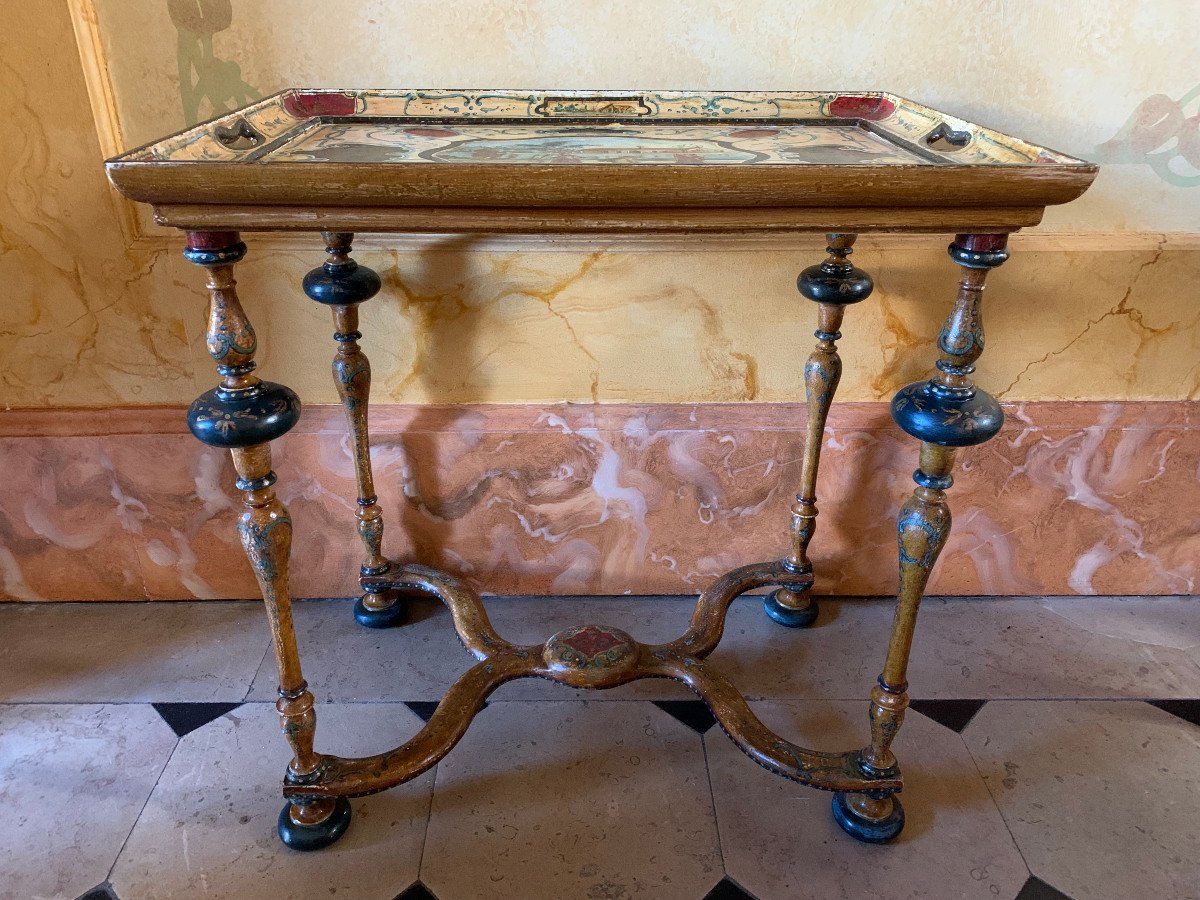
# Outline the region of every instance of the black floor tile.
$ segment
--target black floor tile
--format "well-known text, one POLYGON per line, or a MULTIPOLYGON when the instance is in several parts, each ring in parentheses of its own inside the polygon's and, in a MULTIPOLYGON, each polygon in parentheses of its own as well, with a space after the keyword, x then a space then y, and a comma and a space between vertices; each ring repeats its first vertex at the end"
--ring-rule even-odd
POLYGON ((974 699, 950 699, 948 700, 912 700, 909 705, 911 709, 960 734, 987 701, 974 699))
POLYGON ((1153 700, 1147 701, 1151 705, 1170 713, 1194 725, 1200 726, 1200 699, 1167 699, 1163 700, 1153 700))
POLYGON ((1016 900, 1073 900, 1068 895, 1051 886, 1035 876, 1031 874, 1017 896, 1016 900))
POLYGON ((682 723, 688 726, 702 736, 717 722, 706 704, 697 700, 667 701, 653 701, 655 705, 682 723))
POLYGON ((119 900, 115 892, 109 883, 106 882, 91 889, 76 899, 78 900, 119 900))
POLYGON ((206 724, 239 707, 241 703, 193 702, 172 702, 170 703, 153 703, 153 707, 179 737, 183 737, 206 724))
POLYGON ((398 896, 394 900, 437 900, 435 895, 419 881, 398 896))
POLYGON ((428 723, 438 705, 438 701, 410 701, 403 704, 406 706, 423 721, 428 723))
MULTIPOLYGON (((437 701, 405 701, 404 705, 425 722, 428 723, 437 707, 439 705, 437 701)), ((490 703, 485 702, 481 709, 486 709, 490 703)))
POLYGON ((703 900, 756 900, 753 895, 747 892, 726 876, 711 890, 706 894, 703 900))

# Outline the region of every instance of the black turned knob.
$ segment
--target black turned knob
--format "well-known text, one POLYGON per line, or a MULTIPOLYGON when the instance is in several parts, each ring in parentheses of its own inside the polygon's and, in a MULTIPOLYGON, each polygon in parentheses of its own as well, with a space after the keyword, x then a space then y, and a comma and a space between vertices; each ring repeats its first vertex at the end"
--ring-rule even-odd
POLYGON ((967 268, 982 269, 990 269, 998 267, 1009 258, 1006 234, 959 234, 947 248, 949 256, 958 264, 967 268))
POLYGON ((291 389, 279 384, 263 381, 243 390, 233 391, 219 387, 204 393, 190 405, 187 416, 188 427, 198 440, 210 446, 222 448, 246 447, 269 442, 285 434, 297 423, 300 413, 300 400, 291 389))
POLYGON ((873 291, 873 280, 866 272, 846 262, 827 262, 807 267, 800 274, 797 281, 797 286, 801 294, 812 301, 821 303, 852 304, 867 299, 873 291))
POLYGON ((310 299, 328 305, 341 305, 358 303, 374 297, 381 288, 381 280, 378 274, 368 267, 362 266, 352 259, 342 263, 327 263, 309 272, 303 279, 303 290, 310 299))
POLYGON ((892 400, 891 409, 893 419, 907 434, 924 442, 950 447, 971 446, 986 442, 1000 431, 1004 419, 1002 409, 996 400, 984 391, 975 389, 969 393, 949 391, 932 380, 910 384, 898 391, 892 400))
POLYGON ((850 234, 831 233, 827 235, 829 243, 827 247, 828 256, 822 263, 805 268, 798 277, 797 286, 802 295, 815 302, 842 305, 856 303, 866 299, 873 291, 873 281, 866 272, 852 265, 848 259, 852 253, 856 235, 850 234))

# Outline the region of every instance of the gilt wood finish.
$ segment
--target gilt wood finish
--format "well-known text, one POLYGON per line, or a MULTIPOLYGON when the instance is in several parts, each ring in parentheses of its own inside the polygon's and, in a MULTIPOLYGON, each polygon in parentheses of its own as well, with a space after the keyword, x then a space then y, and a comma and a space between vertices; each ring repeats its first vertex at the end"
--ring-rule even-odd
POLYGON ((1070 201, 1086 190, 1097 167, 889 94, 727 92, 561 93, 506 91, 316 91, 292 89, 109 161, 108 175, 127 197, 154 205, 159 222, 189 229, 318 229, 330 231, 425 231, 760 230, 805 229, 821 231, 883 229, 1007 231, 1036 223, 1044 206, 1070 201), (651 130, 722 128, 722 140, 711 140, 729 159, 704 154, 704 141, 671 143, 649 163, 620 150, 651 130), (342 146, 337 153, 303 152, 315 134, 351 129, 388 131, 388 140, 342 146), (499 149, 522 141, 490 142, 471 153, 470 130, 500 125, 529 131, 525 151, 497 161, 499 149), (845 150, 826 134, 838 130, 869 138, 845 150), (557 133, 576 141, 556 154, 545 151, 557 133), (440 130, 453 135, 418 153, 440 130), (468 149, 451 158, 441 155, 457 144, 468 149), (397 135, 409 135, 396 162, 397 135), (841 208, 856 211, 840 218, 830 213, 841 208), (596 162, 600 149, 615 160, 596 162))
POLYGON ((261 206, 243 207, 215 204, 179 204, 154 207, 157 223, 189 230, 226 229, 245 231, 332 231, 394 233, 556 234, 561 233, 659 233, 828 232, 842 230, 857 232, 1007 232, 1040 223, 1044 208, 1037 206, 936 208, 862 207, 657 208, 602 209, 588 208, 327 207, 261 206))
POLYGON ((984 345, 981 303, 987 271, 1005 262, 1007 233, 1039 221, 1045 206, 1078 197, 1095 175, 1096 167, 886 94, 733 94, 470 91, 288 91, 109 162, 109 176, 125 195, 155 204, 158 220, 187 230, 186 257, 206 270, 210 301, 208 347, 222 380, 189 409, 188 425, 199 440, 231 451, 246 505, 238 528, 265 600, 279 674, 279 712, 293 756, 285 772, 279 833, 286 845, 307 851, 331 844, 349 827, 349 798, 382 791, 419 776, 452 749, 493 690, 514 678, 539 677, 574 687, 602 689, 650 676, 678 680, 700 696, 734 742, 757 763, 793 781, 834 792, 833 817, 852 836, 870 842, 890 841, 904 825, 901 775, 891 747, 908 705, 906 670, 920 599, 951 525, 947 496, 956 449, 985 442, 1002 427, 1001 407, 970 379, 984 345), (380 277, 351 258, 353 231, 395 232, 826 231, 829 257, 801 271, 798 292, 817 306, 816 346, 804 364, 808 417, 800 483, 783 558, 733 569, 701 593, 686 633, 667 644, 643 645, 613 626, 588 624, 566 629, 539 645, 515 646, 496 632, 476 594, 446 574, 384 555, 382 518, 371 469, 368 415, 371 367, 360 345, 358 306, 380 291, 380 277), (937 374, 895 394, 894 421, 921 444, 916 487, 897 519, 900 581, 893 632, 869 708, 870 736, 864 748, 835 752, 808 750, 770 731, 707 658, 718 645, 732 599, 770 585, 765 612, 785 627, 810 626, 817 616, 809 548, 816 532, 819 460, 824 429, 842 370, 837 346, 847 307, 870 297, 873 280, 849 261, 857 231, 935 231, 956 233, 949 255, 964 271, 958 296, 938 340, 937 374), (364 551, 355 616, 366 627, 400 624, 410 595, 439 597, 474 664, 452 685, 425 727, 410 742, 371 757, 345 758, 314 751, 316 711, 301 672, 287 591, 292 522, 275 493, 270 443, 297 424, 300 408, 294 392, 255 376, 256 337, 236 293, 233 268, 246 252, 240 230, 322 231, 328 259, 304 277, 303 292, 331 309, 334 330, 333 375, 344 407, 357 483, 356 523, 364 551))

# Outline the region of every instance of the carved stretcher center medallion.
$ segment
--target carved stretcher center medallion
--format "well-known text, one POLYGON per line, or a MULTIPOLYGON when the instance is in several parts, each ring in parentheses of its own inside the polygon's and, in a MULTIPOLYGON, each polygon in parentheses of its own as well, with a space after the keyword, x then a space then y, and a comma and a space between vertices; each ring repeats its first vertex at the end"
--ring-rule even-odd
POLYGON ((543 654, 546 665, 553 670, 593 674, 598 679, 607 680, 614 672, 631 668, 637 660, 637 643, 626 633, 613 627, 590 625, 569 628, 556 634, 547 641, 543 654))

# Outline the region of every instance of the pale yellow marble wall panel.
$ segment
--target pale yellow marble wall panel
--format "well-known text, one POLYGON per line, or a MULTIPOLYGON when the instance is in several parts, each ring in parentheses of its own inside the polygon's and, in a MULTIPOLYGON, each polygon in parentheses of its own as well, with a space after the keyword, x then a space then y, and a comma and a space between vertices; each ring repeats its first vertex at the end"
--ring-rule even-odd
POLYGON ((68 11, 59 0, 35 0, 5 10, 6 26, 0 34, 0 98, 4 110, 0 157, 0 399, 2 406, 35 406, 61 404, 172 403, 196 390, 186 336, 196 297, 161 266, 162 252, 127 250, 118 225, 117 200, 106 184, 100 168, 100 153, 68 11))
MULTIPOLYGON (((812 346, 815 310, 793 287, 798 268, 824 255, 813 249, 791 252, 779 249, 651 252, 621 248, 536 253, 472 249, 472 241, 446 240, 445 245, 409 252, 362 251, 357 256, 383 274, 384 290, 363 308, 364 346, 374 363, 378 401, 443 403, 575 401, 638 402, 786 401, 803 398, 802 364, 812 346)), ((978 380, 1004 400, 1195 399, 1200 393, 1200 249, 1166 245, 1067 251, 1018 248, 1009 263, 992 276, 986 313, 989 349, 981 361, 978 380)), ((957 271, 934 240, 931 248, 863 249, 855 259, 877 277, 874 297, 848 310, 841 343, 845 369, 839 397, 858 401, 887 399, 903 384, 928 376, 936 355, 934 341, 957 288, 957 271)), ((302 271, 320 256, 315 244, 311 254, 274 252, 243 264, 242 293, 258 325, 264 370, 316 402, 337 402, 324 359, 332 345, 326 311, 307 301, 295 288, 302 271)))

